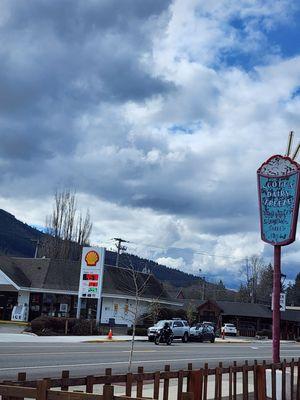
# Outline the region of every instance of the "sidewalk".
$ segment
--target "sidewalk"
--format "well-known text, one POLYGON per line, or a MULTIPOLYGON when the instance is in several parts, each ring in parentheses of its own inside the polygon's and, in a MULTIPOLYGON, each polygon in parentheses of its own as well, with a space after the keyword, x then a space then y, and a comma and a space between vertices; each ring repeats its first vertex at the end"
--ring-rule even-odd
MULTIPOLYGON (((2 333, 0 330, 0 343, 7 343, 11 342, 16 343, 100 343, 125 342, 131 340, 131 336, 126 335, 122 336, 113 336, 113 339, 109 340, 106 335, 101 336, 97 335, 89 336, 38 336, 34 334, 28 333, 2 333)), ((233 343, 231 344, 252 343, 260 344, 265 343, 271 343, 271 340, 256 340, 252 338, 239 338, 233 337, 224 339, 216 338, 216 345, 220 344, 233 343)), ((147 336, 136 336, 135 339, 137 341, 142 341, 147 342, 148 340, 147 336)), ((282 341, 282 343, 294 343, 294 341, 282 341)))
MULTIPOLYGON (((6 343, 10 342, 17 343, 94 343, 117 342, 123 342, 132 340, 130 336, 114 336, 112 340, 107 339, 107 336, 70 336, 38 336, 34 334, 28 333, 0 333, 0 343, 6 343)), ((146 341, 148 337, 136 337, 135 340, 138 341, 146 341)))

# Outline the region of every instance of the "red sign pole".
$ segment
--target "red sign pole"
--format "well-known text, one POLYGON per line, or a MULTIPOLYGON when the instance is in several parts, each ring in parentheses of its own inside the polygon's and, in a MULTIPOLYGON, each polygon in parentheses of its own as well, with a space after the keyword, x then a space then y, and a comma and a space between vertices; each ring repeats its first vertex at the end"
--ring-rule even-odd
POLYGON ((300 165, 295 160, 300 150, 300 142, 298 145, 292 157, 290 157, 293 135, 292 131, 289 136, 287 151, 285 156, 278 155, 274 155, 261 165, 257 172, 260 210, 261 236, 262 240, 274 246, 273 294, 273 323, 272 327, 273 349, 273 362, 276 363, 280 362, 280 303, 281 281, 281 247, 289 244, 295 241, 300 199, 300 165))
POLYGON ((280 362, 280 303, 281 281, 281 246, 275 244, 274 249, 274 260, 273 283, 273 324, 272 328, 273 348, 273 363, 277 363, 280 362))

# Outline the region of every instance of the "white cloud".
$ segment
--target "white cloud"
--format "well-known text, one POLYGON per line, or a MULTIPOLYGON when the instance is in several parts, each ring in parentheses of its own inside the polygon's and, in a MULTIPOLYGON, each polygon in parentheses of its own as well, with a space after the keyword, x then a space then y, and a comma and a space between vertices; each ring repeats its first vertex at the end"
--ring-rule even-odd
MULTIPOLYGON (((233 1, 213 2, 190 0, 177 0, 146 15, 126 9, 126 20, 109 15, 111 19, 94 26, 93 32, 82 18, 80 41, 76 33, 62 18, 58 20, 51 13, 45 17, 48 24, 31 24, 25 40, 32 35, 36 38, 30 49, 35 58, 28 61, 23 49, 20 53, 16 34, 9 47, 2 47, 2 53, 11 52, 19 73, 26 64, 26 78, 18 74, 21 84, 17 88, 9 86, 9 66, 4 66, 5 74, 0 76, 1 82, 8 84, 11 108, 0 121, 1 150, 0 165, 3 169, 1 206, 27 222, 42 225, 51 206, 51 194, 57 186, 68 185, 77 189, 82 206, 90 209, 94 222, 92 242, 105 242, 117 235, 129 240, 128 250, 192 272, 215 270, 219 275, 239 270, 240 259, 255 253, 267 253, 259 237, 256 183, 256 170, 270 154, 284 151, 287 133, 292 129, 300 134, 300 99, 296 94, 300 84, 300 55, 284 58, 276 42, 271 44, 268 35, 274 27, 289 23, 293 17, 294 3, 289 1, 233 1), (48 53, 53 85, 49 85, 35 61, 48 53), (21 103, 20 86, 29 94, 21 103), (242 56, 251 62, 244 66, 242 56), (49 49, 45 40, 50 37, 51 41, 49 49)), ((7 23, 26 24, 24 15, 5 13, 11 16, 0 23, 9 38, 13 28, 4 29, 7 23)), ((89 18, 94 20, 88 4, 89 18)))
POLYGON ((178 258, 166 257, 160 257, 156 259, 156 261, 157 263, 168 266, 168 267, 182 270, 186 270, 186 264, 183 258, 182 257, 178 258))

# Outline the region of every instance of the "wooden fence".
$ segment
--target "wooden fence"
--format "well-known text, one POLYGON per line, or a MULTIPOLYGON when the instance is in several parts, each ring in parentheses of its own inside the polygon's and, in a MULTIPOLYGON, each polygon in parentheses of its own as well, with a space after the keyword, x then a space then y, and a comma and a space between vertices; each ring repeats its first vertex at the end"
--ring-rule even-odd
POLYGON ((277 364, 268 364, 264 362, 260 365, 255 361, 251 366, 246 360, 243 365, 239 365, 235 362, 230 367, 225 367, 220 362, 217 368, 209 368, 208 363, 199 369, 193 369, 192 364, 188 364, 187 370, 171 371, 170 366, 166 364, 164 371, 144 372, 143 367, 139 367, 137 373, 113 374, 110 368, 106 369, 104 376, 92 375, 79 378, 70 376, 69 371, 62 371, 61 378, 57 378, 38 380, 26 380, 26 373, 19 373, 17 381, 3 381, 0 385, 0 394, 4 400, 14 400, 18 398, 35 398, 39 400, 122 400, 149 398, 159 400, 205 400, 212 399, 219 400, 223 399, 232 400, 264 400, 268 399, 277 400, 276 393, 276 385, 280 386, 281 400, 300 400, 300 358, 297 362, 293 359, 289 362, 284 361, 277 364), (81 392, 69 390, 79 388, 81 392), (122 393, 115 395, 116 389, 122 393))

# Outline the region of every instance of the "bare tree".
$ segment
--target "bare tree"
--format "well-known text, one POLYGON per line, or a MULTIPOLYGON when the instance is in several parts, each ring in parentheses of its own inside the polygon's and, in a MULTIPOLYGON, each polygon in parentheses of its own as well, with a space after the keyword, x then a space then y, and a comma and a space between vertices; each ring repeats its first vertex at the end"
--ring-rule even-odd
MULTIPOLYGON (((136 331, 136 327, 143 310, 142 304, 144 297, 146 297, 149 288, 151 284, 151 281, 153 278, 152 274, 146 274, 136 270, 133 265, 129 256, 128 257, 128 268, 120 268, 122 277, 122 290, 134 299, 134 304, 132 308, 127 310, 127 312, 130 316, 130 321, 132 325, 132 333, 129 357, 128 364, 128 372, 130 372, 132 367, 132 361, 134 352, 134 348, 136 331)), ((152 302, 149 311, 149 316, 153 315, 154 311, 157 316, 159 309, 159 304, 158 304, 161 293, 160 293, 152 299, 152 302)))
POLYGON ((266 267, 263 258, 257 255, 253 255, 248 259, 247 257, 245 264, 240 271, 241 275, 245 278, 245 284, 240 286, 243 293, 243 297, 248 299, 249 302, 256 303, 258 299, 258 289, 259 281, 263 271, 266 267))
POLYGON ((193 301, 194 300, 190 300, 187 306, 186 311, 186 317, 189 324, 191 326, 195 319, 196 309, 195 310, 195 305, 193 301))
POLYGON ((157 298, 153 300, 150 306, 149 312, 149 316, 150 316, 153 322, 155 325, 158 320, 159 315, 161 307, 160 303, 158 298, 157 298))
POLYGON ((61 191, 55 191, 53 210, 51 214, 46 217, 46 235, 42 244, 42 255, 52 258, 71 259, 69 258, 77 259, 80 255, 80 249, 82 245, 86 245, 88 244, 92 226, 88 209, 84 215, 78 211, 77 207, 76 192, 70 189, 66 189, 61 191))

